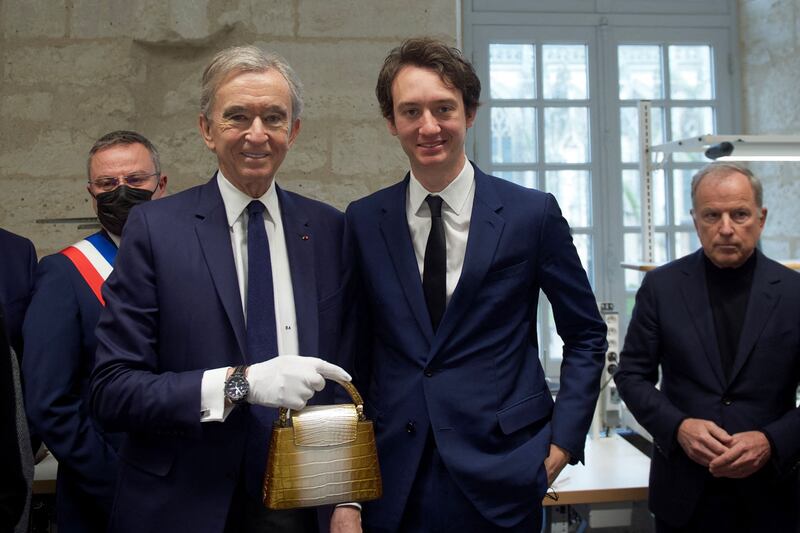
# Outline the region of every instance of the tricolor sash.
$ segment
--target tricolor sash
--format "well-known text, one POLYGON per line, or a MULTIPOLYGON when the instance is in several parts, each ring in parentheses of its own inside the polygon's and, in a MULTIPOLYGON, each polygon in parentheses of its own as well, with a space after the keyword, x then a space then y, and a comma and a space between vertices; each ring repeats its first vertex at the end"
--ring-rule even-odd
POLYGON ((98 232, 66 248, 60 252, 71 260, 85 281, 102 305, 105 305, 101 292, 102 285, 113 270, 113 263, 117 253, 117 247, 111 239, 103 232, 98 232))

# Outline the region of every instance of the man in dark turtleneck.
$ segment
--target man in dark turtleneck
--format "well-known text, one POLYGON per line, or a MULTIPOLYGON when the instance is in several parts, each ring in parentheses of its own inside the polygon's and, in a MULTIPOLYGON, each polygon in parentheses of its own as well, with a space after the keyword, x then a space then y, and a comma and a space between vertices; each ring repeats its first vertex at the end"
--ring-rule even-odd
POLYGON ((726 380, 729 380, 737 350, 742 326, 744 321, 748 300, 752 286, 753 274, 757 256, 754 252, 741 266, 733 268, 719 268, 708 256, 704 256, 706 279, 714 324, 714 328, 719 349, 722 367, 726 380))
POLYGON ((638 294, 622 353, 620 368, 615 377, 622 398, 640 423, 652 434, 655 447, 650 474, 650 510, 655 514, 657 532, 715 532, 795 531, 797 526, 798 470, 800 463, 800 409, 796 407, 796 392, 800 378, 800 275, 764 256, 756 247, 767 217, 761 183, 748 169, 730 163, 712 163, 697 173, 692 180, 692 217, 703 249, 646 274, 638 294))

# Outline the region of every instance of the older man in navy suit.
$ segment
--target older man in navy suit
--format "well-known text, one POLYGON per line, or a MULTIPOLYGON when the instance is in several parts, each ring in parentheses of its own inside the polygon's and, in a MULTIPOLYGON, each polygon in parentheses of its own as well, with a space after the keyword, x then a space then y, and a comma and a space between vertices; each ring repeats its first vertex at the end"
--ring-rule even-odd
POLYGON ((356 202, 347 209, 346 220, 364 301, 362 346, 353 362, 375 423, 384 484, 384 498, 364 506, 364 524, 369 531, 457 531, 462 532, 537 531, 541 524, 541 501, 548 486, 567 463, 582 461, 584 443, 598 394, 606 331, 585 273, 554 196, 486 175, 466 159, 464 143, 477 111, 481 82, 459 51, 431 39, 411 39, 388 54, 375 89, 390 133, 398 138, 409 159, 411 172, 399 183, 356 202), (558 331, 565 342, 560 391, 554 406, 539 359, 536 325, 540 289, 551 302, 558 331))
POLYGON ((103 292, 107 305, 99 322, 97 362, 92 380, 92 409, 106 427, 128 432, 120 448, 121 469, 110 527, 111 532, 249 532, 276 531, 313 532, 331 517, 311 510, 267 511, 260 500, 271 426, 279 406, 298 409, 325 386, 325 379, 349 380, 349 374, 322 358, 332 359, 337 352, 343 306, 341 262, 343 215, 332 207, 280 189, 275 182, 276 173, 301 129, 302 87, 293 70, 278 56, 250 46, 230 48, 216 55, 204 72, 199 127, 206 146, 216 154, 219 168, 208 183, 132 210, 115 268, 103 292))
POLYGON ((798 504, 798 467, 800 463, 800 410, 794 403, 800 376, 800 275, 766 257, 756 247, 767 217, 761 184, 748 169, 729 163, 713 163, 696 174, 692 180, 693 220, 703 249, 648 273, 639 289, 615 380, 625 402, 640 423, 652 434, 655 446, 650 473, 650 505, 659 532, 724 532, 796 531, 798 504))

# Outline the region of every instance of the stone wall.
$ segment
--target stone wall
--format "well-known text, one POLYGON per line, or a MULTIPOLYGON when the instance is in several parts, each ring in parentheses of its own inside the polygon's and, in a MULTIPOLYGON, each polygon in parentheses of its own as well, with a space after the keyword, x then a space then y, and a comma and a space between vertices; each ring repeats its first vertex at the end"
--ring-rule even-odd
MULTIPOLYGON (((455 43, 459 21, 458 0, 101 0, 0 0, 0 219, 0 226, 33 239, 41 255, 50 253, 86 234, 74 224, 36 224, 36 219, 92 216, 91 205, 85 187, 85 153, 97 137, 113 129, 136 129, 151 138, 160 148, 172 192, 206 181, 214 167, 214 157, 205 148, 196 129, 199 87, 201 70, 215 52, 228 45, 252 43, 274 49, 288 58, 305 82, 307 106, 302 131, 278 178, 284 186, 344 208, 348 202, 397 179, 407 164, 396 142, 387 132, 372 91, 385 52, 409 35, 431 34, 455 43)), ((739 0, 744 133, 797 133, 800 129, 800 55, 798 51, 798 0, 739 0)), ((800 257, 800 234, 795 213, 800 200, 800 164, 755 166, 764 177, 769 218, 763 240, 765 251, 777 257, 800 257)))
POLYGON ((90 198, 86 190, 86 153, 96 138, 113 129, 134 129, 148 136, 159 148, 171 191, 178 191, 208 180, 216 162, 201 140, 197 128, 200 77, 205 66, 216 51, 231 45, 254 44, 275 50, 287 58, 306 85, 306 108, 300 136, 278 174, 282 186, 325 201, 343 209, 350 201, 399 179, 408 164, 395 139, 389 135, 375 100, 374 87, 380 65, 388 50, 410 35, 434 35, 455 44, 460 17, 454 0, 173 0, 0 0, 0 191, 0 226, 33 239, 41 256, 55 251, 88 233, 74 224, 37 224, 36 219, 93 216, 90 198))
MULTIPOLYGON (((797 88, 800 84, 800 0, 739 0, 740 16, 740 43, 743 96, 743 132, 749 134, 800 134, 800 92, 797 88)), ((800 162, 751 165, 752 169, 762 178, 765 187, 764 202, 770 211, 762 240, 763 251, 776 258, 800 258, 800 225, 798 216, 800 203, 800 162)))

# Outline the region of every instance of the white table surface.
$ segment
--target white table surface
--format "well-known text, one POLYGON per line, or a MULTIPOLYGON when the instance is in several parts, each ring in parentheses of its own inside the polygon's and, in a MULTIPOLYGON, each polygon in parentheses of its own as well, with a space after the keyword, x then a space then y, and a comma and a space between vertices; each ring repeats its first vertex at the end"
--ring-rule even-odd
POLYGON ((585 454, 586 465, 568 465, 560 474, 553 486, 559 497, 558 502, 546 497, 543 501, 544 506, 553 505, 638 501, 647 499, 650 459, 627 441, 613 433, 612 436, 595 439, 587 439, 585 454))

